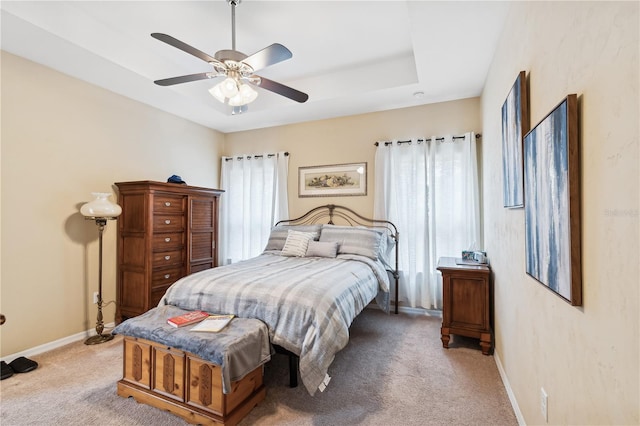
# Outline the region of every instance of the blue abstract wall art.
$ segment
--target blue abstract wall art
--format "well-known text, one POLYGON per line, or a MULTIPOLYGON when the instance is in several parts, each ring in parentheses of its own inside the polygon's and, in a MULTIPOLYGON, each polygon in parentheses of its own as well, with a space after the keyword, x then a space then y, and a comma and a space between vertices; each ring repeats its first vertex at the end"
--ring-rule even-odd
POLYGON ((525 216, 526 272, 528 274, 573 305, 582 305, 581 284, 579 163, 578 145, 577 102, 576 95, 569 95, 524 137, 524 192, 525 216))
POLYGON ((503 197, 504 207, 513 208, 523 208, 523 160, 522 153, 523 137, 529 130, 528 98, 527 93, 525 72, 521 70, 502 107, 502 141, 503 163, 503 197))

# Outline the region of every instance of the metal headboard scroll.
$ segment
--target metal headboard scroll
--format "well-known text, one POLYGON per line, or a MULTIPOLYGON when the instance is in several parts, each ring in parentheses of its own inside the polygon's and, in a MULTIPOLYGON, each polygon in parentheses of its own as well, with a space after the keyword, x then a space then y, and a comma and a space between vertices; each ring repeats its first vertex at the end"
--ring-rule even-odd
POLYGON ((339 219, 349 226, 362 226, 377 229, 383 229, 394 239, 396 248, 394 269, 387 271, 393 275, 395 283, 395 306, 394 313, 398 315, 398 291, 399 283, 398 260, 398 231, 395 224, 387 220, 367 218, 347 207, 332 204, 328 204, 313 208, 301 216, 293 219, 283 220, 276 223, 276 225, 288 224, 289 225, 306 225, 326 223, 327 224, 335 225, 334 219, 339 219))

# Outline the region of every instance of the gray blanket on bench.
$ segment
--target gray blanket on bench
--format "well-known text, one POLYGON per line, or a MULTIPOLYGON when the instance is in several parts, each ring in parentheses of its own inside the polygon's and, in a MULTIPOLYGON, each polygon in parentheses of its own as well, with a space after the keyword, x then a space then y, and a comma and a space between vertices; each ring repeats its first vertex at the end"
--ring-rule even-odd
POLYGON ((189 330, 193 325, 178 328, 168 325, 166 319, 189 312, 174 306, 167 305, 155 308, 139 316, 124 321, 113 330, 113 334, 120 334, 145 339, 184 351, 189 352, 204 360, 208 361, 221 367, 223 387, 223 393, 227 394, 231 392, 231 382, 239 380, 259 366, 270 360, 271 352, 268 330, 265 324, 258 319, 234 318, 221 332, 190 332, 189 330))

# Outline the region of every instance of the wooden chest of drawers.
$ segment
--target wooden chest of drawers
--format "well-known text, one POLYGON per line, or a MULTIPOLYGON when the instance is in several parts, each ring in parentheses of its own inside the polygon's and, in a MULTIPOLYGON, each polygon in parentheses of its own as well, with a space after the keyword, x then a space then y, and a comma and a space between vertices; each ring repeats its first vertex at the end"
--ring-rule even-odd
POLYGON ((148 181, 115 183, 119 191, 118 203, 123 210, 118 222, 117 292, 116 322, 141 314, 156 306, 169 286, 184 275, 218 266, 217 247, 218 205, 220 190, 183 185, 148 181))

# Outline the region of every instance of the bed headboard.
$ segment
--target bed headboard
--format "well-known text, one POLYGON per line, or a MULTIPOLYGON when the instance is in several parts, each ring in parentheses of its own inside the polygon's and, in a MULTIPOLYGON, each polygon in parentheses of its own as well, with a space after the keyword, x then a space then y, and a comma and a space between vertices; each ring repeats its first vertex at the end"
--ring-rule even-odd
MULTIPOLYGON (((395 242, 395 246, 398 247, 398 231, 396 225, 390 221, 378 219, 373 219, 362 216, 350 208, 333 204, 328 204, 316 207, 310 210, 298 218, 283 220, 276 223, 276 225, 289 225, 336 224, 352 226, 362 226, 375 229, 384 230, 395 242), (335 223, 336 218, 339 223, 335 223)), ((398 262, 398 250, 395 251, 395 261, 392 269, 387 271, 393 275, 395 283, 395 307, 394 312, 398 315, 398 287, 399 283, 398 262)))

